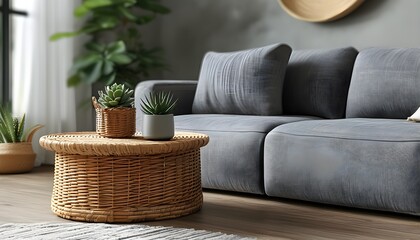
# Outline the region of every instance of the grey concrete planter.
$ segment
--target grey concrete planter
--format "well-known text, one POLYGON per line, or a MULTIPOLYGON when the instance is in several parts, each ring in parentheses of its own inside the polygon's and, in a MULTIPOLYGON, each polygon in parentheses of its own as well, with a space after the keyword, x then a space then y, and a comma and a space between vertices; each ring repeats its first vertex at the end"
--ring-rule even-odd
POLYGON ((145 115, 147 114, 143 115, 143 130, 142 134, 145 139, 154 140, 167 140, 171 139, 174 135, 174 118, 173 114, 161 115, 145 115))

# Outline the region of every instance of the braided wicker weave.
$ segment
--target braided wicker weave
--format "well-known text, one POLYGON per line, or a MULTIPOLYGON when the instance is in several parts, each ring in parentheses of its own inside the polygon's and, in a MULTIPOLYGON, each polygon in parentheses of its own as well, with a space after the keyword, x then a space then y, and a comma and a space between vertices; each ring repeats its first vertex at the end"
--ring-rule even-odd
POLYGON ((95 109, 96 115, 96 132, 100 135, 105 137, 116 138, 122 138, 131 137, 135 133, 136 129, 136 109, 134 108, 123 107, 113 108, 101 108, 97 102, 95 97, 92 97, 92 102, 95 109))
POLYGON ((61 217, 74 220, 93 222, 133 222, 173 218, 190 214, 199 210, 202 205, 202 196, 200 168, 200 148, 208 143, 208 137, 202 134, 184 133, 177 133, 171 141, 148 141, 139 136, 135 136, 129 139, 107 139, 93 133, 68 133, 64 134, 47 135, 41 138, 40 143, 43 148, 56 152, 55 163, 54 185, 52 199, 52 211, 61 217))

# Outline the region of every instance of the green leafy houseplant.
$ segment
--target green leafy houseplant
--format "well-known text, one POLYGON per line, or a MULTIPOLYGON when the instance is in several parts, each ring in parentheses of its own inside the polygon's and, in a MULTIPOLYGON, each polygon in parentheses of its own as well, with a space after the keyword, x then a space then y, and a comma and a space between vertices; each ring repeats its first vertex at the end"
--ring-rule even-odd
POLYGON ((24 132, 25 118, 25 113, 21 118, 13 117, 10 107, 0 107, 0 143, 14 143, 27 142, 31 142, 33 133, 42 127, 42 125, 36 125, 30 128, 28 131, 24 132))
POLYGON ((132 108, 133 106, 134 100, 133 96, 134 92, 128 88, 123 84, 118 84, 115 83, 111 86, 106 86, 105 89, 105 93, 102 91, 98 91, 99 97, 98 101, 100 105, 104 108, 121 107, 127 107, 132 108))
POLYGON ((177 102, 177 99, 174 100, 172 93, 168 92, 150 92, 148 97, 147 95, 144 99, 141 99, 141 107, 143 112, 148 115, 163 115, 170 114, 175 107, 177 102))
POLYGON ((140 29, 142 26, 151 22, 160 14, 166 14, 170 12, 168 8, 159 3, 159 0, 84 0, 81 5, 74 10, 74 15, 79 18, 87 17, 86 21, 81 28, 74 32, 65 32, 57 33, 51 36, 50 40, 54 41, 62 38, 75 36, 86 34, 92 37, 90 41, 85 45, 86 51, 83 55, 76 59, 71 70, 71 75, 67 81, 68 86, 75 86, 81 83, 91 84, 97 82, 102 82, 109 85, 115 82, 120 82, 132 87, 143 77, 147 77, 154 70, 165 68, 161 55, 161 48, 148 48, 144 45, 140 29))

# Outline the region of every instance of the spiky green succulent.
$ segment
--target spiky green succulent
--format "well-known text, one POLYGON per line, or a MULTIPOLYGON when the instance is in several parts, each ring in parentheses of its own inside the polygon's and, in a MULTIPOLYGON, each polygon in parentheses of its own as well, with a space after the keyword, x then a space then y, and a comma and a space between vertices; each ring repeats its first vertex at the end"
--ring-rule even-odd
POLYGON ((32 139, 32 134, 36 131, 43 126, 41 125, 36 125, 30 128, 28 131, 24 132, 25 118, 25 113, 21 118, 13 117, 11 107, 9 104, 4 107, 0 106, 0 143, 9 143, 30 142, 32 139))
POLYGON ((173 98, 173 94, 169 92, 150 92, 148 96, 145 96, 145 98, 141 100, 141 108, 144 113, 148 115, 163 115, 171 113, 174 108, 175 108, 177 101, 178 100, 173 98))
POLYGON ((113 85, 105 87, 105 93, 102 91, 98 91, 99 97, 98 101, 101 106, 105 108, 124 107, 133 107, 134 100, 133 96, 134 92, 135 91, 131 90, 123 84, 118 84, 114 83, 113 85))

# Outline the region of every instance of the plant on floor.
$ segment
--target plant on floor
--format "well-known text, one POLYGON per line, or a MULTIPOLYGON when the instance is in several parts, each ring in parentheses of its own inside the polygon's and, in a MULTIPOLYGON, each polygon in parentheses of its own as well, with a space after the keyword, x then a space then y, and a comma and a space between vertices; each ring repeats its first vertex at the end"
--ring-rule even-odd
POLYGON ((109 85, 115 82, 122 82, 133 88, 140 79, 148 76, 152 71, 165 68, 161 55, 162 52, 160 48, 150 48, 146 47, 141 36, 140 30, 143 25, 150 23, 160 14, 166 14, 170 12, 168 8, 162 5, 159 0, 83 0, 81 4, 74 11, 74 15, 78 18, 89 17, 79 30, 72 32, 63 32, 54 34, 50 38, 52 41, 67 37, 73 37, 84 34, 90 35, 91 39, 85 46, 86 50, 85 54, 76 59, 71 70, 71 75, 67 81, 68 86, 75 86, 81 83, 91 84, 99 81, 109 85))
POLYGON ((123 84, 118 84, 114 83, 113 85, 105 87, 105 93, 102 91, 98 91, 99 97, 98 101, 100 105, 104 108, 125 107, 133 108, 134 99, 133 96, 134 92, 123 84))
POLYGON ((35 125, 25 132, 24 130, 25 120, 25 114, 21 117, 13 117, 11 106, 9 105, 4 107, 0 106, 0 174, 21 173, 32 171, 36 155, 33 150, 31 141, 35 132, 43 126, 41 125, 35 125))
POLYGON ((178 100, 173 98, 173 94, 170 92, 150 92, 148 97, 147 95, 144 99, 141 99, 141 109, 145 114, 150 115, 163 115, 170 114, 176 106, 177 101, 178 100))
POLYGON ((25 113, 21 118, 17 117, 13 117, 10 105, 5 107, 0 106, 0 143, 14 143, 27 142, 31 142, 33 134, 43 126, 41 125, 36 125, 30 128, 28 131, 24 132, 25 118, 25 113))

